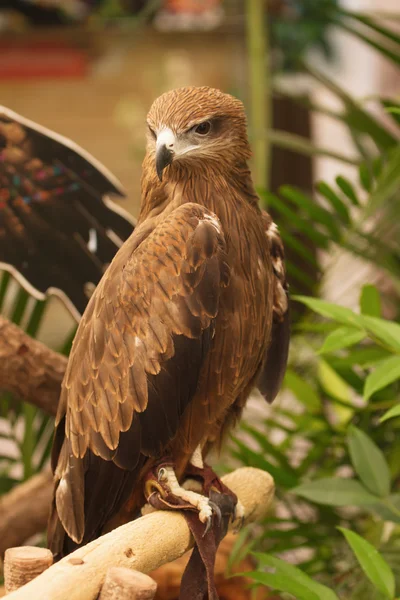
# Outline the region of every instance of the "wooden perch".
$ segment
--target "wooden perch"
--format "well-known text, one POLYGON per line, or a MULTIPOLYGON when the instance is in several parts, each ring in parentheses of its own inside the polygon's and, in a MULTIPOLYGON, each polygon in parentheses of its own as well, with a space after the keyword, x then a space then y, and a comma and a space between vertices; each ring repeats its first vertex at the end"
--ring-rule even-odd
POLYGON ((33 339, 5 318, 0 315, 0 389, 11 392, 18 397, 37 406, 52 415, 56 414, 60 392, 61 383, 67 364, 67 358, 51 350, 41 343, 33 339))
POLYGON ((0 498, 0 556, 2 556, 7 548, 23 544, 27 539, 38 532, 42 531, 46 528, 53 488, 53 481, 50 469, 46 469, 41 473, 32 477, 27 481, 17 486, 11 491, 0 498))
POLYGON ((18 547, 16 548, 10 548, 6 551, 4 563, 4 570, 5 588, 6 594, 18 589, 38 576, 51 566, 53 562, 53 557, 51 551, 47 549, 38 547, 18 547))
POLYGON ((155 581, 148 576, 140 572, 121 567, 113 567, 107 571, 107 574, 98 600, 153 600, 157 589, 157 585, 155 581))
MULTIPOLYGON (((32 600, 38 598, 49 600, 95 600, 99 594, 107 572, 111 567, 124 567, 147 573, 181 556, 194 545, 184 517, 178 513, 157 511, 120 527, 70 554, 31 582, 9 595, 10 600, 32 600)), ((267 472, 245 466, 222 478, 225 484, 236 493, 245 508, 245 522, 252 522, 264 517, 271 504, 274 493, 274 483, 272 478, 267 472)))

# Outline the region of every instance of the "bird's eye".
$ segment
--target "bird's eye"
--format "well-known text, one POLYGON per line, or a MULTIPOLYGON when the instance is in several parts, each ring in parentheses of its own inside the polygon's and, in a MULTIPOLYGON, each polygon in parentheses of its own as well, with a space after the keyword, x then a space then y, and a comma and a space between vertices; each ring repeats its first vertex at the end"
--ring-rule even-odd
POLYGON ((211 124, 210 121, 205 121, 194 127, 194 132, 200 135, 206 135, 210 132, 211 128, 211 124))
POLYGON ((148 129, 150 133, 154 140, 158 139, 157 138, 155 131, 149 126, 148 125, 148 129))

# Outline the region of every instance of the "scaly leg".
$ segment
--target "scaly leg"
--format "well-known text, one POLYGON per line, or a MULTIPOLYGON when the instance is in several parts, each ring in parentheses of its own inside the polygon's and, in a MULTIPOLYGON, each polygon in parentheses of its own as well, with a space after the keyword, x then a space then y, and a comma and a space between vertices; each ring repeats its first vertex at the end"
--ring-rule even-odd
MULTIPOLYGON (((165 465, 158 469, 157 476, 158 481, 165 493, 167 491, 195 508, 199 511, 199 520, 206 524, 205 535, 211 526, 213 513, 217 516, 219 522, 221 518, 221 512, 217 505, 201 493, 203 489, 201 482, 195 479, 187 479, 181 487, 178 481, 174 469, 172 465, 165 465)), ((202 457, 202 447, 200 444, 195 450, 190 460, 190 464, 199 469, 204 469, 204 465, 202 457)), ((143 506, 141 511, 143 516, 157 509, 149 503, 143 506)))
POLYGON ((186 489, 179 484, 173 467, 168 466, 160 468, 158 475, 159 482, 166 486, 173 495, 181 499, 195 507, 199 512, 199 518, 201 522, 207 524, 206 531, 208 530, 211 525, 213 510, 220 517, 219 508, 206 497, 196 492, 186 489))
MULTIPOLYGON (((235 532, 238 532, 241 528, 243 524, 244 520, 244 508, 239 499, 236 505, 234 514, 232 517, 232 522, 236 524, 234 528, 235 532)), ((202 452, 202 445, 199 445, 195 450, 189 462, 189 467, 191 465, 197 469, 204 470, 205 468, 202 452)), ((189 478, 185 480, 182 486, 184 489, 191 490, 195 492, 199 492, 203 491, 203 487, 200 481, 189 477, 189 478)))
MULTIPOLYGON (((199 511, 199 520, 207 525, 204 534, 211 528, 213 513, 221 523, 221 511, 217 503, 215 493, 222 493, 232 496, 232 492, 226 488, 209 466, 205 465, 202 456, 202 448, 200 444, 195 450, 188 464, 187 471, 188 477, 181 486, 175 473, 173 464, 164 462, 159 468, 155 468, 152 472, 154 476, 150 480, 150 487, 147 494, 150 503, 145 505, 142 509, 142 514, 146 514, 157 508, 161 508, 160 501, 164 503, 165 508, 179 509, 179 500, 199 511), (164 500, 156 501, 151 499, 151 493, 157 487, 164 500), (154 475, 158 479, 155 484, 154 475), (212 501, 209 495, 214 496, 212 501)), ((244 519, 244 512, 242 504, 238 501, 233 508, 232 520, 236 525, 236 530, 240 529, 244 519)))

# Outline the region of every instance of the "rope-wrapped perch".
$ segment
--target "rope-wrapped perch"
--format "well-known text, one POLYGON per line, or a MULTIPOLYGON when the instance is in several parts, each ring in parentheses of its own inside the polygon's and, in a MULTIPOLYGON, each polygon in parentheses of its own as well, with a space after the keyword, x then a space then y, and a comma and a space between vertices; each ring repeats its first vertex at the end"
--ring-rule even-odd
MULTIPOLYGON (((124 567, 147 573, 181 556, 194 545, 184 517, 176 512, 157 511, 120 527, 70 554, 29 583, 7 596, 12 600, 95 600, 99 594, 108 570, 113 567, 124 567)), ((223 477, 223 481, 238 497, 244 507, 246 523, 255 521, 264 517, 272 502, 274 494, 274 483, 272 477, 266 472, 249 467, 243 467, 223 477)))

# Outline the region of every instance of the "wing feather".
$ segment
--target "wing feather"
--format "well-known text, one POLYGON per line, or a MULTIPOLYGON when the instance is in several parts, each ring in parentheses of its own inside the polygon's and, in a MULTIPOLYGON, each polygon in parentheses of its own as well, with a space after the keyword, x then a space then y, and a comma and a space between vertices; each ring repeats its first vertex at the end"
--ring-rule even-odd
POLYGON ((111 260, 122 243, 132 232, 134 221, 128 213, 107 199, 107 195, 124 196, 122 186, 110 172, 93 157, 71 141, 23 117, 4 107, 0 107, 0 267, 11 272, 32 295, 41 300, 49 293, 58 295, 78 320, 88 301, 90 285, 96 285, 100 279, 105 267, 111 260))
MULTIPOLYGON (((90 464, 96 465, 99 478, 111 471, 101 461, 112 461, 118 469, 134 471, 145 457, 155 457, 164 451, 177 432, 181 417, 196 392, 200 372, 211 345, 221 289, 229 280, 224 239, 218 219, 205 208, 195 204, 186 204, 175 210, 143 238, 139 228, 117 254, 92 297, 76 334, 61 392, 62 415, 57 416, 58 427, 63 429, 65 416, 65 437, 59 457, 67 449, 74 460, 89 459, 83 479, 88 482, 92 477, 90 464), (94 463, 90 457, 98 457, 94 463)), ((104 512, 103 519, 97 520, 85 510, 85 520, 77 519, 73 524, 68 506, 72 498, 70 489, 57 505, 58 515, 68 535, 78 544, 98 533, 99 523, 104 524, 125 494, 118 486, 132 484, 132 477, 118 479, 113 471, 112 477, 117 487, 112 494, 108 490, 109 501, 100 499, 104 512)), ((75 482, 65 477, 65 471, 57 467, 57 475, 70 486, 75 482)), ((70 467, 68 462, 63 466, 67 473, 70 467)))
POLYGON ((268 402, 272 402, 278 393, 284 377, 288 358, 290 333, 289 296, 285 265, 283 244, 275 224, 267 213, 263 213, 266 233, 270 243, 270 251, 274 275, 273 280, 273 319, 270 342, 263 366, 260 372, 258 380, 258 388, 268 402))

